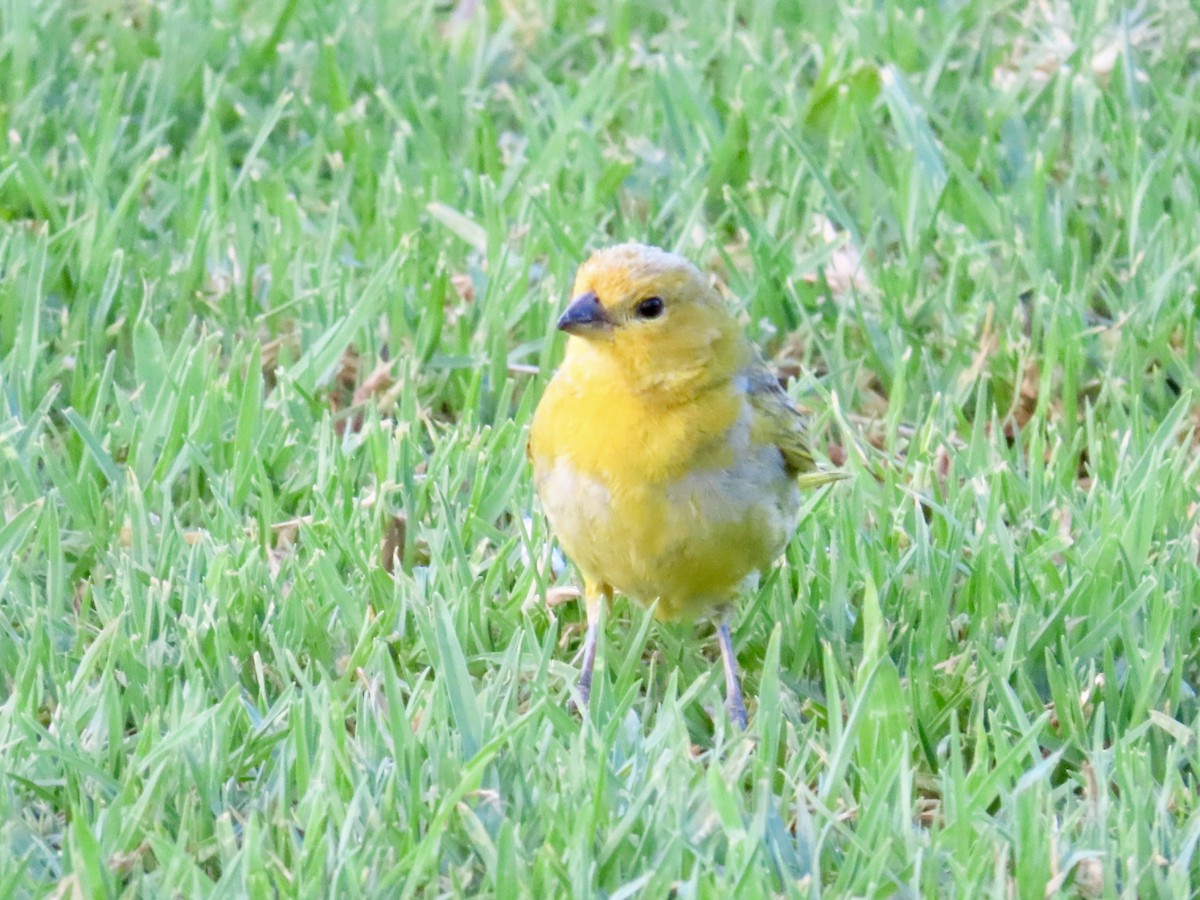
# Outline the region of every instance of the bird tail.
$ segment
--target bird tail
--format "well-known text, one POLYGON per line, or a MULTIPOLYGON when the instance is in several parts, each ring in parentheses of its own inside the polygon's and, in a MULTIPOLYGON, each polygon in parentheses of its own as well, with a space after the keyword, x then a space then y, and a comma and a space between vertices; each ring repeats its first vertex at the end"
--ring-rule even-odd
POLYGON ((848 474, 841 471, 814 471, 799 475, 796 479, 797 485, 804 490, 813 489, 848 478, 848 474))

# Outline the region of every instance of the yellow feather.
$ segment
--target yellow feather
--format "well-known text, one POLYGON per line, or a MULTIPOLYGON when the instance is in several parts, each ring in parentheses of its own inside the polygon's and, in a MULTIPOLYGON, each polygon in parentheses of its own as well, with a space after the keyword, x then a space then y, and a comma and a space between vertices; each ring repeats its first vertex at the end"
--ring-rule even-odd
MULTIPOLYGON (((770 565, 791 536, 800 502, 799 486, 815 487, 841 477, 840 473, 817 471, 800 416, 758 357, 721 300, 697 269, 678 256, 635 243, 601 250, 582 266, 575 281, 575 300, 559 324, 571 333, 563 363, 547 388, 533 419, 529 447, 538 493, 557 538, 583 576, 590 613, 613 589, 645 605, 658 600, 657 615, 666 619, 690 619, 731 602, 745 577, 770 565)), ((584 688, 591 682, 586 662, 584 688)))

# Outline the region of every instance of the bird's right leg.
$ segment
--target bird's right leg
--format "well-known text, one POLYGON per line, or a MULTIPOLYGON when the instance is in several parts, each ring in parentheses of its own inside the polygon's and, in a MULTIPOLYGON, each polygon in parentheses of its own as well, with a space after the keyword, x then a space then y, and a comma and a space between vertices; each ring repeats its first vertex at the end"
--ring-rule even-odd
POLYGON ((747 728, 747 715, 741 690, 736 655, 733 648, 729 625, 732 612, 728 611, 722 617, 718 626, 717 632, 722 658, 726 684, 726 709, 734 725, 743 732, 747 728))
POLYGON ((582 706, 587 706, 589 702, 602 613, 602 603, 611 602, 612 588, 605 583, 586 580, 584 594, 587 618, 587 627, 583 651, 582 667, 578 686, 582 706))

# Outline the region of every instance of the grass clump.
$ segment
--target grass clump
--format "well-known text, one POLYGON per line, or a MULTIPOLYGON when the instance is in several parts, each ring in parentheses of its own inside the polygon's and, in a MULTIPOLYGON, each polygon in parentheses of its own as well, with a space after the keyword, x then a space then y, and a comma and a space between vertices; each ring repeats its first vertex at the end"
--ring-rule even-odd
POLYGON ((0 56, 0 698, 0 895, 700 895, 1187 896, 1197 883, 1198 547, 1196 267, 1196 12, 1185 4, 884 5, 722 4, 385 4, 57 2, 6 5, 0 56), (525 425, 562 346, 552 322, 589 247, 629 237, 674 247, 715 273, 812 418, 818 447, 855 477, 808 506, 784 562, 742 606, 735 634, 753 704, 750 732, 732 734, 720 713, 720 679, 700 640, 617 603, 588 721, 567 711, 581 611, 541 599, 572 576, 553 564, 525 465, 525 425))

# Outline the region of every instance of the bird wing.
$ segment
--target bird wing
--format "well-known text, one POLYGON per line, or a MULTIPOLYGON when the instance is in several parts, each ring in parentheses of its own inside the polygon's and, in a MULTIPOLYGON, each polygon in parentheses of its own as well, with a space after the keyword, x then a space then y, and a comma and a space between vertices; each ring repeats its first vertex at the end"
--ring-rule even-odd
POLYGON ((761 365, 751 365, 741 373, 746 377, 747 394, 752 410, 752 435, 756 442, 774 444, 781 452, 787 474, 791 477, 797 477, 802 487, 816 487, 847 477, 842 472, 818 471, 809 443, 803 416, 795 407, 772 373, 761 365))

